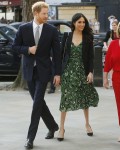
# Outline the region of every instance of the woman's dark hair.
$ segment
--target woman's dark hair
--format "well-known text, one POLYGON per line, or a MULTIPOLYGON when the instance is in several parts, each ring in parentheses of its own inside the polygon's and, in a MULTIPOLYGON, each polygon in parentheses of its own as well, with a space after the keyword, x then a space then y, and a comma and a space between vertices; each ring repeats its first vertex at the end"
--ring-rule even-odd
POLYGON ((83 32, 83 34, 89 35, 93 35, 93 32, 89 25, 88 19, 81 13, 77 13, 72 17, 71 26, 72 33, 75 29, 74 23, 82 17, 84 18, 85 22, 85 26, 83 32))

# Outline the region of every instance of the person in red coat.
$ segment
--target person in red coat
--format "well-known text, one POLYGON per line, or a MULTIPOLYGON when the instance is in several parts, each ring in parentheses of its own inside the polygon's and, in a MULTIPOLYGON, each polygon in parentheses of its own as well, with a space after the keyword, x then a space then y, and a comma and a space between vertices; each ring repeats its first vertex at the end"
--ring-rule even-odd
MULTIPOLYGON (((109 87, 108 77, 108 73, 112 68, 113 70, 112 81, 114 92, 115 95, 117 108, 118 114, 119 126, 120 124, 120 23, 118 24, 117 33, 118 39, 114 40, 111 42, 106 55, 105 59, 104 74, 104 87, 108 89, 109 87)), ((118 142, 120 142, 120 136, 118 139, 118 142)))

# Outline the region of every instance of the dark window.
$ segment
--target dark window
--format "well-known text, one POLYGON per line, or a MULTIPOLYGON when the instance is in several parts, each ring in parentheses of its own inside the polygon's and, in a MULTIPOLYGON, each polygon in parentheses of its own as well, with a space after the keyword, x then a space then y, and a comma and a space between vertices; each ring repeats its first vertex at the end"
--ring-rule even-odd
POLYGON ((12 29, 5 26, 1 26, 3 27, 0 27, 0 30, 3 32, 9 37, 13 39, 15 38, 15 36, 16 32, 12 29))

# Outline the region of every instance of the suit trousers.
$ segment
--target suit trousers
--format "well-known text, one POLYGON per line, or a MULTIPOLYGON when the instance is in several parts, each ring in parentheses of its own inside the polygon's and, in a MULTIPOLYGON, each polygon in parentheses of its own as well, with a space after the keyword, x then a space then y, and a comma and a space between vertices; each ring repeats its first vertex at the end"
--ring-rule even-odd
POLYGON ((54 63, 52 61, 52 71, 50 81, 50 89, 54 91, 55 91, 56 88, 54 84, 53 83, 55 71, 54 68, 54 63))
POLYGON ((41 116, 45 124, 49 130, 54 130, 57 126, 58 128, 58 126, 53 117, 44 99, 44 97, 47 85, 47 82, 41 82, 39 79, 37 69, 35 66, 34 68, 32 81, 28 81, 27 84, 28 82, 28 88, 31 96, 33 100, 33 106, 31 116, 31 121, 28 132, 27 139, 31 139, 29 140, 34 141, 37 131, 39 123, 40 118, 41 116))

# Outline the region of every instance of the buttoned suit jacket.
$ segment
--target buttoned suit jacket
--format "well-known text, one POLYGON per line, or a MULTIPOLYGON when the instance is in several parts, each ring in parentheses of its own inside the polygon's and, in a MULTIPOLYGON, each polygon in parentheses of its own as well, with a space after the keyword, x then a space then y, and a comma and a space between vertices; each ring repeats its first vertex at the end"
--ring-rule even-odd
POLYGON ((55 66, 55 75, 60 75, 61 73, 61 58, 60 45, 58 33, 57 29, 51 25, 46 23, 43 24, 43 26, 40 38, 38 44, 35 56, 34 54, 29 54, 28 51, 29 47, 31 47, 35 45, 35 43, 33 31, 33 21, 30 22, 22 25, 19 28, 14 41, 13 44, 13 49, 20 54, 23 54, 23 59, 22 63, 23 73, 24 78, 28 81, 32 80, 33 73, 34 63, 36 60, 36 65, 40 81, 45 82, 49 81, 49 79, 51 72, 51 65, 52 65, 50 57, 50 52, 52 48, 53 51, 53 55, 55 66))

